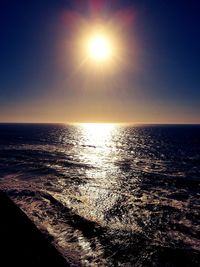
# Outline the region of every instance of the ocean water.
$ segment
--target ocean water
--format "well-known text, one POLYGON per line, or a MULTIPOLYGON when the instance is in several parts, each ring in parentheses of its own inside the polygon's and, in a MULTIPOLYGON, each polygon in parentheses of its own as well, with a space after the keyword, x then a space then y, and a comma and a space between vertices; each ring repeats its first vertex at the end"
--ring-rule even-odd
POLYGON ((39 124, 0 124, 0 189, 4 190, 25 212, 46 235, 72 266, 160 266, 164 267, 181 266, 200 266, 200 126, 158 126, 126 126, 110 124, 93 124, 67 125, 39 124))

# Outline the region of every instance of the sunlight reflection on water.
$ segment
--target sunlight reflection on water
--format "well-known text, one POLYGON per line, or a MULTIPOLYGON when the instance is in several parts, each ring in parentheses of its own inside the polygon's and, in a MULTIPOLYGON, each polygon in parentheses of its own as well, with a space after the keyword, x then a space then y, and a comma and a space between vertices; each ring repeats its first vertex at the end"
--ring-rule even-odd
POLYGON ((84 203, 88 208, 86 210, 87 214, 91 214, 93 220, 97 220, 103 223, 105 211, 113 206, 115 202, 118 197, 116 194, 112 194, 113 190, 117 188, 117 183, 118 183, 116 175, 109 175, 116 172, 117 167, 114 163, 112 159, 112 155, 116 148, 114 140, 113 142, 113 137, 116 133, 120 126, 113 124, 85 123, 87 124, 79 124, 78 126, 80 131, 78 141, 79 139, 79 148, 81 147, 79 154, 79 159, 81 162, 85 162, 96 168, 89 168, 85 171, 86 183, 80 184, 79 189, 80 194, 84 197, 84 203))
POLYGON ((104 159, 110 154, 112 149, 114 149, 114 144, 112 138, 112 136, 116 126, 112 124, 95 124, 91 123, 93 124, 80 124, 80 130, 81 132, 79 142, 80 145, 86 148, 87 149, 83 150, 83 154, 80 154, 80 160, 88 161, 92 164, 94 164, 99 167, 103 167, 104 159))
MULTIPOLYGON (((191 266, 196 266, 195 252, 200 250, 199 229, 199 210, 200 206, 199 197, 199 165, 200 145, 199 140, 200 128, 172 126, 140 127, 123 126, 114 124, 78 124, 73 126, 59 125, 51 125, 7 126, 1 127, 0 136, 0 160, 1 174, 0 185, 36 223, 42 229, 46 229, 50 235, 54 237, 54 242, 67 258, 72 251, 75 259, 81 262, 80 266, 151 266, 152 262, 160 261, 162 267, 162 253, 172 253, 176 249, 190 248, 193 252, 189 255, 193 261, 191 266)), ((180 258, 186 254, 184 249, 180 258)), ((166 266, 175 266, 168 262, 166 266)))

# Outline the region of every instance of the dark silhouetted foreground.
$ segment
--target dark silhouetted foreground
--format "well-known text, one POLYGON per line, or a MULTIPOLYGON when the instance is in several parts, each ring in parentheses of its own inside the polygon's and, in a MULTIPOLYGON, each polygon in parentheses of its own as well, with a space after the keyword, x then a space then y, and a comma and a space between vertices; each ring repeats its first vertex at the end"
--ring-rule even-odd
POLYGON ((8 198, 6 194, 0 191, 0 266, 3 267, 14 266, 27 267, 38 266, 36 267, 45 266, 49 266, 64 267, 69 266, 64 259, 58 252, 50 243, 23 212, 8 198))

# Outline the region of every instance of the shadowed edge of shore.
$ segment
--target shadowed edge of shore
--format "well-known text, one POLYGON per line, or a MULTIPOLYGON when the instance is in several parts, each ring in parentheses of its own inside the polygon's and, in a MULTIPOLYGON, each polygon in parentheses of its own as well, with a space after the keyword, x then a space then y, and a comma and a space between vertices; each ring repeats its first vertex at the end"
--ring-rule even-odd
POLYGON ((27 216, 4 192, 0 191, 0 267, 15 266, 28 267, 37 266, 37 267, 44 266, 51 266, 62 267, 73 266, 68 263, 56 249, 45 237, 37 228, 34 224, 27 216))

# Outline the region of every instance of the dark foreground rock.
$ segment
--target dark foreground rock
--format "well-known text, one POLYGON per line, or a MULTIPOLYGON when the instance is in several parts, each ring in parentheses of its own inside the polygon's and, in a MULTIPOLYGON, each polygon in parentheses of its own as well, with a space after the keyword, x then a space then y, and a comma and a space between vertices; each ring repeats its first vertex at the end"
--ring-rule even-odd
POLYGON ((0 266, 3 267, 17 266, 24 267, 33 267, 48 266, 65 267, 70 266, 66 261, 53 246, 22 211, 9 199, 5 193, 0 191, 0 266))

